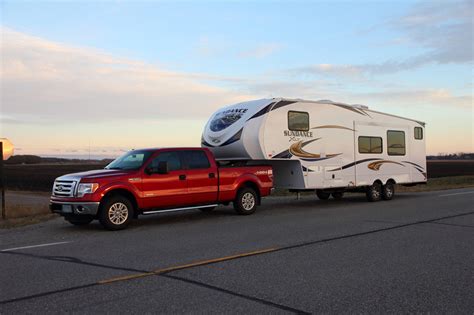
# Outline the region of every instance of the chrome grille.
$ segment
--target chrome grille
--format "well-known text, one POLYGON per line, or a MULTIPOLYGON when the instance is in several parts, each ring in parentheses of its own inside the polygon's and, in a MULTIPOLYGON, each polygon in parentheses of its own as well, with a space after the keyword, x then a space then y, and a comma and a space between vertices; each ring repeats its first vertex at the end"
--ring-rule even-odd
POLYGON ((60 180, 56 180, 53 187, 53 196, 64 197, 73 197, 75 192, 76 182, 74 181, 60 180))

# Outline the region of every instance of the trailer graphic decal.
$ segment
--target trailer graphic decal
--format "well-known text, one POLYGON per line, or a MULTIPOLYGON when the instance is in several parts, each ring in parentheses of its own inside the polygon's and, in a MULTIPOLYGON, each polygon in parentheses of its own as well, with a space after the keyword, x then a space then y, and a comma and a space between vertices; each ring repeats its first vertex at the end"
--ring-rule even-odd
POLYGON ((319 126, 311 128, 312 129, 342 129, 352 131, 357 131, 355 130, 344 126, 334 125, 321 125, 323 126, 319 126))
POLYGON ((396 164, 404 167, 406 166, 402 164, 394 161, 386 160, 382 160, 380 161, 376 161, 368 164, 368 168, 374 171, 379 171, 381 166, 384 164, 389 163, 396 164))
POLYGON ((425 179, 427 178, 427 174, 426 173, 423 169, 423 167, 415 163, 407 161, 403 161, 400 163, 395 161, 385 160, 378 158, 372 158, 368 159, 365 159, 356 161, 345 165, 339 168, 332 169, 327 171, 332 172, 343 170, 357 165, 366 162, 372 162, 366 166, 370 169, 374 171, 379 171, 381 166, 386 163, 390 163, 399 165, 405 167, 402 163, 406 163, 411 165, 425 177, 425 179))
POLYGON ((266 106, 262 109, 247 120, 248 121, 255 118, 259 117, 265 114, 270 111, 270 108, 276 103, 274 102, 273 102, 266 106))
POLYGON ((294 101, 281 101, 279 102, 271 109, 272 111, 277 109, 297 102, 294 101))
POLYGON ((335 103, 329 103, 331 104, 339 107, 342 108, 352 111, 359 114, 367 116, 371 118, 373 118, 363 110, 358 108, 353 107, 348 105, 335 103))
POLYGON ((353 162, 345 165, 339 168, 333 169, 328 171, 332 172, 346 169, 354 166, 361 163, 372 161, 378 161, 383 159, 377 158, 368 158, 370 159, 365 159, 353 162))
POLYGON ((298 157, 304 161, 316 161, 325 160, 339 155, 343 153, 329 154, 328 153, 325 157, 321 157, 321 155, 308 152, 302 148, 313 142, 321 139, 322 138, 317 138, 308 141, 302 142, 304 141, 299 141, 291 145, 289 149, 282 152, 274 156, 273 155, 273 159, 280 158, 289 159, 294 156, 298 157))

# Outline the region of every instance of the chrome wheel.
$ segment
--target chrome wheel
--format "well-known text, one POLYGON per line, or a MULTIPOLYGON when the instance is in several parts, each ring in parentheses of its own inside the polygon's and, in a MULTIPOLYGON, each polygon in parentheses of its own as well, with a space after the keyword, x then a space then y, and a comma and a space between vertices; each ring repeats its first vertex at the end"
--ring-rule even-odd
POLYGON ((379 183, 374 183, 374 184, 368 187, 367 186, 366 195, 367 199, 372 202, 379 201, 381 198, 383 193, 382 190, 382 185, 379 183))
POLYGON ((385 194, 387 198, 391 198, 393 195, 393 191, 390 187, 386 187, 385 190, 385 194))
POLYGON ((252 210, 255 205, 255 198, 253 194, 249 192, 246 192, 242 197, 242 206, 246 211, 252 210))
POLYGON ((391 200, 393 197, 395 193, 395 187, 393 183, 391 182, 387 182, 386 185, 383 186, 382 193, 382 198, 385 200, 391 200))
POLYGON ((372 192, 372 197, 375 201, 376 200, 380 199, 380 194, 379 190, 375 189, 372 189, 371 194, 372 192))
POLYGON ((109 219, 112 223, 116 225, 120 225, 124 223, 128 219, 129 211, 128 207, 123 203, 120 202, 116 202, 109 207, 108 214, 109 219))

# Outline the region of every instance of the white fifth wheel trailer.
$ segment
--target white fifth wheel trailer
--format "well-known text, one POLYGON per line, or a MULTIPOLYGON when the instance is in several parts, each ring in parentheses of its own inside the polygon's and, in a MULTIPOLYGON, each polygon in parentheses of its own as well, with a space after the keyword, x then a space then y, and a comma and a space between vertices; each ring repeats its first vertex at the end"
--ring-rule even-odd
POLYGON ((392 199, 394 192, 394 184, 413 185, 427 182, 425 142, 425 126, 424 122, 370 110, 364 105, 350 105, 326 100, 312 101, 297 99, 273 98, 240 103, 222 108, 212 115, 205 127, 202 137, 202 146, 210 149, 218 160, 236 163, 257 164, 265 163, 273 166, 274 180, 275 187, 294 191, 315 190, 321 199, 327 199, 332 194, 334 198, 341 198, 344 191, 365 191, 369 200, 392 199))

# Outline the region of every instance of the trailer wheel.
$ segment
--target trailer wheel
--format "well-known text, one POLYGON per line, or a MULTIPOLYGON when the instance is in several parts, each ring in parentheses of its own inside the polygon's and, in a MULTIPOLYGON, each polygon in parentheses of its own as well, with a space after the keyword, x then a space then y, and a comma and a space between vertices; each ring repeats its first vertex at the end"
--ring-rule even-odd
POLYGON ((375 182, 374 184, 368 187, 367 186, 366 194, 367 200, 371 202, 379 201, 381 199, 382 195, 382 186, 379 182, 375 182))
POLYGON ((257 194, 254 189, 248 187, 244 187, 238 191, 236 199, 233 203, 235 211, 239 214, 244 215, 248 215, 253 213, 256 211, 258 200, 257 194))
POLYGON ((99 221, 106 229, 111 230, 119 230, 123 229, 127 227, 131 221, 134 215, 134 211, 133 206, 129 199, 123 196, 119 195, 115 195, 108 198, 101 204, 99 215, 99 221))
POLYGON ((382 198, 385 200, 391 200, 393 197, 395 193, 395 189, 394 184, 390 181, 389 180, 382 188, 382 198))
POLYGON ((343 198, 344 192, 334 192, 330 194, 332 195, 332 197, 337 200, 339 200, 343 198))
POLYGON ((319 199, 322 200, 328 200, 331 194, 322 190, 316 190, 316 194, 319 199))
POLYGON ((73 225, 79 226, 86 225, 92 222, 93 221, 93 217, 85 216, 68 216, 64 219, 68 222, 73 225))

